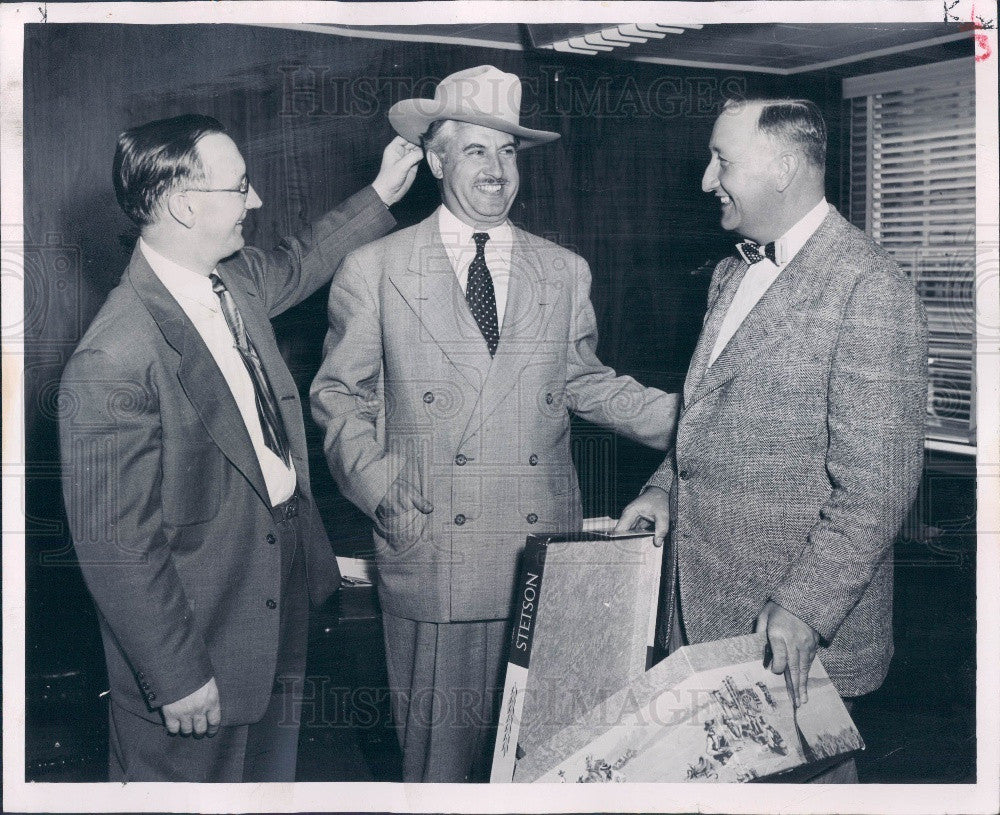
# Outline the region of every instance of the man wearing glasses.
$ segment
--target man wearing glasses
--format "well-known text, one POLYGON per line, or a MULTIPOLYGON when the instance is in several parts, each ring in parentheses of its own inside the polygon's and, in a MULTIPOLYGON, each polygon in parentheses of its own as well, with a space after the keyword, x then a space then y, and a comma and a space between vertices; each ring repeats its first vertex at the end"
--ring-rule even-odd
POLYGON ((309 602, 320 603, 340 584, 336 562, 311 496, 303 422, 297 388, 277 348, 270 320, 327 283, 345 254, 389 232, 395 222, 386 208, 400 199, 412 183, 422 150, 397 138, 386 147, 376 181, 272 252, 243 247, 242 226, 248 212, 262 205, 237 146, 215 119, 187 115, 140 125, 120 135, 112 171, 118 201, 142 234, 126 272, 90 326, 62 375, 60 430, 65 502, 78 558, 99 612, 110 683, 109 775, 116 781, 294 781, 309 602))

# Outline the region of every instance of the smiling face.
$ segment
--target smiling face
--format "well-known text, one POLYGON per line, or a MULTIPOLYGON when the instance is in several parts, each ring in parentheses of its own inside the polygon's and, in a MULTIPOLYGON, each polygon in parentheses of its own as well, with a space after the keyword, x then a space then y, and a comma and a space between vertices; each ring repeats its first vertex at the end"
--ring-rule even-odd
POLYGON ((434 176, 440 180, 443 200, 452 213, 469 225, 478 228, 489 228, 505 222, 519 187, 519 176, 516 161, 516 144, 513 136, 498 130, 463 122, 452 122, 447 136, 442 135, 443 147, 429 148, 427 154, 428 163, 434 176))
POLYGON ((760 108, 751 104, 737 108, 725 109, 715 124, 710 143, 711 158, 702 178, 702 190, 717 195, 721 205, 721 226, 763 244, 775 240, 782 233, 774 234, 776 223, 775 215, 781 204, 777 186, 778 156, 773 142, 756 128, 760 108))
POLYGON ((192 238, 198 242, 201 252, 213 259, 212 264, 238 251, 244 246, 243 223, 249 210, 259 208, 263 202, 249 183, 246 194, 237 191, 246 180, 246 165, 235 143, 226 134, 212 133, 199 140, 196 147, 205 174, 204 183, 192 184, 187 194, 192 208, 196 215, 192 238))

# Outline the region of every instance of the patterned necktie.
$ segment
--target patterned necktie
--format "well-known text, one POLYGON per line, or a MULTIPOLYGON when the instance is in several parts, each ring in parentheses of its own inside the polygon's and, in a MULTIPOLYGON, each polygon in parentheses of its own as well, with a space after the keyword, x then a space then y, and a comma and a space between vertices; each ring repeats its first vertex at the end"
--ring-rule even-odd
POLYGON ((736 245, 737 252, 748 265, 752 265, 761 261, 767 258, 776 264, 776 250, 774 241, 762 246, 755 242, 750 240, 745 240, 736 245))
POLYGON ((494 286, 492 278, 486 263, 484 248, 490 236, 486 233, 474 233, 473 238, 476 244, 476 254, 469 267, 466 295, 467 302, 487 344, 491 358, 495 355, 499 340, 499 329, 494 286))
POLYGON ((284 461, 287 466, 291 466, 290 450, 287 436, 280 414, 277 401, 257 353, 251 341, 241 316, 231 295, 223 282, 216 273, 211 273, 210 278, 213 290, 219 297, 222 312, 235 341, 235 345, 246 368, 254 388, 256 406, 265 444, 276 455, 284 461))

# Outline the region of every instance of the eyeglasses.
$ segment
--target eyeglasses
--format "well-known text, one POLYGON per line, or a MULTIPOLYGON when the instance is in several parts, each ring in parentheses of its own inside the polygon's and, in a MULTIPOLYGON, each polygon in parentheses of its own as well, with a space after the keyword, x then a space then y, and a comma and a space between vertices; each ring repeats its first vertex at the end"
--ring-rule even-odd
POLYGON ((245 198, 248 194, 250 187, 250 183, 248 177, 244 176, 238 187, 234 188, 186 188, 186 191, 211 192, 226 192, 237 193, 241 195, 245 198))

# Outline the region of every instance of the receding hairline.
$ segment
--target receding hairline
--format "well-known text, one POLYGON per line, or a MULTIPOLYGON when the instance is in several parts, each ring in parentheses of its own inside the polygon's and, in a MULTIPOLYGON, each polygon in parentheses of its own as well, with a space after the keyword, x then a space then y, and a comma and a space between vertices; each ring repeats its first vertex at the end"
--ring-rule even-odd
POLYGON ((200 167, 204 178, 207 180, 218 162, 207 162, 201 151, 201 146, 205 140, 211 137, 218 136, 229 142, 242 164, 242 176, 246 176, 248 171, 246 160, 238 146, 229 134, 225 132, 215 131, 204 133, 196 139, 192 147, 193 156, 200 167))
POLYGON ((143 228, 154 222, 160 213, 165 195, 176 189, 184 179, 205 182, 205 168, 201 153, 197 146, 205 136, 215 133, 226 134, 225 128, 216 118, 200 114, 184 114, 177 116, 147 122, 130 128, 119 134, 112 164, 112 177, 118 203, 133 222, 143 228))
POLYGON ((760 124, 762 115, 767 109, 782 104, 795 103, 801 100, 783 99, 762 99, 756 98, 747 100, 733 99, 727 99, 724 103, 719 117, 727 115, 747 115, 753 117, 753 126, 757 133, 770 137, 771 135, 762 129, 760 124))
POLYGON ((724 103, 719 118, 728 114, 745 114, 753 116, 753 127, 756 135, 765 138, 773 144, 791 148, 801 153, 806 159, 807 163, 821 169, 825 169, 828 129, 819 106, 807 99, 786 97, 778 98, 757 97, 746 99, 727 99, 724 103), (819 135, 815 141, 795 138, 763 124, 767 112, 776 108, 798 109, 804 121, 814 117, 813 122, 819 135))

